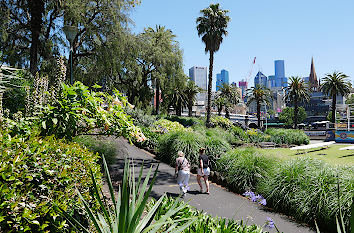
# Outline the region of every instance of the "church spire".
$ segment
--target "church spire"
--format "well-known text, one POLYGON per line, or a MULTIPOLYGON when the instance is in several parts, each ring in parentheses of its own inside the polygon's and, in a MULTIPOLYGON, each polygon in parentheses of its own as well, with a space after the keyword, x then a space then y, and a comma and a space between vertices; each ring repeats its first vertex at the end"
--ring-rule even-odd
POLYGON ((311 65, 311 69, 309 78, 309 82, 311 90, 312 91, 318 91, 319 86, 316 73, 315 70, 313 59, 313 58, 312 56, 311 65))

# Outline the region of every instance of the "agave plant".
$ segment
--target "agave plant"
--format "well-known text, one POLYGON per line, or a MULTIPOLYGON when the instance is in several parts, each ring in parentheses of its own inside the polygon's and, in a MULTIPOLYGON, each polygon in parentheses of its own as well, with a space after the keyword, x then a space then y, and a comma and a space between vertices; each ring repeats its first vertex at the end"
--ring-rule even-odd
MULTIPOLYGON (((148 199, 157 175, 158 165, 155 171, 148 187, 148 185, 152 171, 151 166, 143 182, 142 178, 143 165, 140 170, 138 181, 136 183, 134 168, 131 161, 126 160, 125 163, 122 183, 119 188, 117 198, 115 196, 113 186, 111 181, 107 164, 103 156, 104 169, 110 193, 110 197, 113 204, 109 206, 102 196, 102 191, 97 184, 92 171, 91 173, 94 189, 94 196, 97 200, 99 204, 100 210, 96 211, 91 209, 78 190, 78 194, 93 225, 95 230, 100 233, 112 233, 125 232, 123 233, 157 232, 166 225, 171 225, 166 232, 181 232, 190 226, 197 218, 187 218, 175 220, 171 220, 172 216, 182 209, 186 207, 187 204, 178 205, 178 199, 176 199, 171 209, 157 221, 153 222, 153 218, 165 195, 160 198, 151 209, 145 212, 148 199), (187 222, 179 227, 177 223, 181 221, 187 222)), ((72 217, 62 210, 63 213, 71 224, 80 231, 90 233, 89 229, 85 228, 79 221, 72 217)))

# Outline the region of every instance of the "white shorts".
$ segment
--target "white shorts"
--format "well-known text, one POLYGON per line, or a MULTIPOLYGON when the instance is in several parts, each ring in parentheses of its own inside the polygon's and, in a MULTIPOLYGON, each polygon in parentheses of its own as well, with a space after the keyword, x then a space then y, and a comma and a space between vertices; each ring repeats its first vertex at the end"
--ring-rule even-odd
POLYGON ((197 174, 201 176, 208 176, 210 175, 210 168, 209 167, 207 168, 203 168, 204 175, 201 173, 201 168, 198 168, 197 174))

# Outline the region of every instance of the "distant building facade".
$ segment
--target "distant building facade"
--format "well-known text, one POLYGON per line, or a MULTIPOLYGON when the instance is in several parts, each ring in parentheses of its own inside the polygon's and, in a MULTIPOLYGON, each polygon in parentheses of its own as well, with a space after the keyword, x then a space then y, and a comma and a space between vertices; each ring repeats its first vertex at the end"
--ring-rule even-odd
POLYGON ((285 76, 285 69, 284 60, 276 60, 274 61, 275 69, 275 87, 287 87, 287 78, 285 76))
POLYGON ((239 87, 241 90, 241 96, 243 100, 246 95, 247 94, 248 82, 246 82, 243 78, 240 82, 239 80, 239 87))
POLYGON ((258 85, 265 87, 267 87, 267 83, 268 83, 267 79, 267 75, 266 77, 262 72, 259 71, 256 75, 254 79, 254 86, 256 87, 258 85))
MULTIPOLYGON (((194 66, 189 69, 189 76, 191 80, 195 82, 195 84, 206 91, 207 89, 208 82, 207 77, 207 67, 200 67, 194 66)), ((198 102, 198 105, 205 105, 206 97, 206 92, 204 93, 198 93, 196 98, 198 102)))
POLYGON ((220 91, 218 90, 223 86, 221 85, 225 84, 229 85, 229 73, 228 71, 223 69, 220 73, 216 75, 216 91, 220 91))

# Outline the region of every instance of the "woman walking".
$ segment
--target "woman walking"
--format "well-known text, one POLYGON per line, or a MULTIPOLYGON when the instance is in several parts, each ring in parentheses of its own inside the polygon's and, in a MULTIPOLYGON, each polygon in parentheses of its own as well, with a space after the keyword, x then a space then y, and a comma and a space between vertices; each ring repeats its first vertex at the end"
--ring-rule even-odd
POLYGON ((190 176, 190 164, 187 159, 186 159, 184 154, 182 151, 178 151, 178 156, 180 156, 176 159, 175 174, 177 177, 177 182, 180 187, 181 192, 184 197, 189 189, 189 185, 188 184, 190 176))
POLYGON ((200 187, 200 192, 203 193, 203 188, 201 182, 201 177, 203 177, 206 188, 206 193, 209 194, 209 186, 208 177, 210 174, 209 162, 210 163, 208 156, 205 153, 206 148, 200 148, 199 153, 200 154, 199 159, 199 166, 197 176, 197 181, 200 187))

